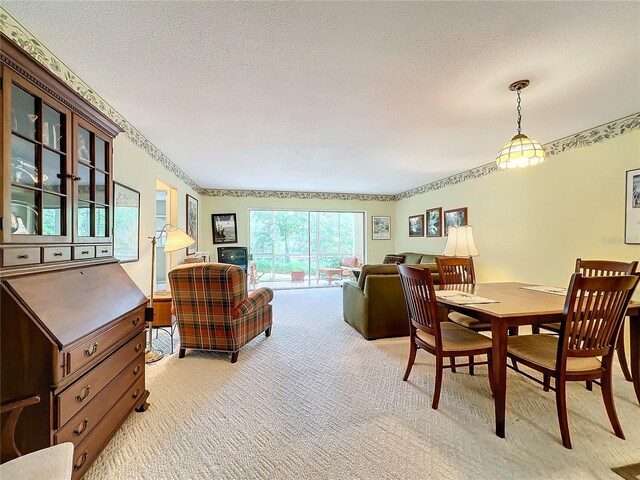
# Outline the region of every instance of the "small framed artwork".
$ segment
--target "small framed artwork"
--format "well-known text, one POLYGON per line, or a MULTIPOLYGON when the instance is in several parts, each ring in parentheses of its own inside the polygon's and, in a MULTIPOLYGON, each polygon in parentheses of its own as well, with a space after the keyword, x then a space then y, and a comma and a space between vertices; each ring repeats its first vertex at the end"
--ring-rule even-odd
POLYGON ((444 211, 444 229, 445 227, 444 235, 447 236, 448 234, 448 228, 453 227, 466 226, 468 222, 467 206, 463 208, 448 210, 444 211))
POLYGON ((426 230, 425 237, 442 237, 442 207, 426 210, 426 230))
POLYGON ((372 240, 391 240, 391 232, 390 228, 391 218, 390 216, 372 216, 372 240))
POLYGON ((409 237, 424 237, 424 220, 425 216, 421 214, 422 215, 415 215, 409 217, 409 237))
POLYGON ((186 197, 186 232, 190 237, 194 239, 196 243, 194 245, 187 247, 187 255, 195 254, 198 250, 198 200, 187 194, 186 197))
POLYGON ((626 191, 625 202, 626 206, 625 213, 625 244, 640 244, 640 169, 626 171, 626 191))
POLYGON ((139 236, 140 214, 140 193, 133 189, 117 182, 113 182, 114 202, 114 213, 113 236, 114 247, 113 251, 114 257, 118 259, 122 263, 131 262, 135 262, 139 260, 139 236))
POLYGON ((227 243, 237 243, 237 232, 236 213, 225 213, 223 214, 212 214, 213 244, 227 243))

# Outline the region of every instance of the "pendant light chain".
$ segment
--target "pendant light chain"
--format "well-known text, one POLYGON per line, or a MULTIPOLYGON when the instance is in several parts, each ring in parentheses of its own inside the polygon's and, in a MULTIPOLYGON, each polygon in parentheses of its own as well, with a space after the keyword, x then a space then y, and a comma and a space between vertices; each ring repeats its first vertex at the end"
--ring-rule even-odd
POLYGON ((521 98, 520 94, 521 88, 516 89, 517 97, 517 111, 518 115, 517 120, 517 130, 519 136, 521 133, 521 98))

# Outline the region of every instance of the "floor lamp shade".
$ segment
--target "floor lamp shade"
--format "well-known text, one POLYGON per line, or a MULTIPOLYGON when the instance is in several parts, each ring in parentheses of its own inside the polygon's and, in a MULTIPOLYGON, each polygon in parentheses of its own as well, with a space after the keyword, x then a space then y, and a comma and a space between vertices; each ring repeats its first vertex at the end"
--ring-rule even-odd
POLYGON ((450 227, 448 230, 448 236, 446 245, 443 254, 445 256, 468 257, 478 255, 478 251, 474 242, 472 228, 471 226, 461 226, 459 227, 450 227))
POLYGON ((172 252, 189 247, 195 243, 195 240, 180 229, 175 227, 168 228, 166 240, 164 247, 164 252, 172 252))

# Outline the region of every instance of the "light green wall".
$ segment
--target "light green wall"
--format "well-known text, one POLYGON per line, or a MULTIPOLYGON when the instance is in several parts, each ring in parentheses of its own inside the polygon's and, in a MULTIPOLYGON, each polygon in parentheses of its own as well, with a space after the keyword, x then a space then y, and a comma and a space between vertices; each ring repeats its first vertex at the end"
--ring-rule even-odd
POLYGON ((238 230, 238 245, 248 246, 248 209, 257 208, 263 209, 347 211, 364 211, 366 222, 366 258, 368 263, 381 263, 385 255, 394 251, 393 236, 391 240, 371 240, 371 215, 377 215, 393 216, 394 208, 394 202, 374 202, 335 200, 266 198, 246 197, 239 198, 229 197, 216 197, 204 196, 201 203, 200 212, 200 237, 202 241, 200 249, 211 252, 211 261, 215 261, 217 253, 216 247, 221 245, 214 245, 212 237, 211 214, 216 213, 236 213, 238 230))
MULTIPOLYGON (((201 206, 200 196, 181 180, 129 140, 125 133, 121 133, 115 139, 113 148, 114 180, 140 192, 141 196, 140 215, 140 254, 138 262, 124 263, 123 267, 143 292, 148 295, 150 288, 151 264, 151 248, 150 239, 155 233, 155 217, 156 205, 155 201, 156 179, 177 190, 177 209, 178 227, 184 230, 186 225, 186 193, 198 199, 201 206)), ((184 251, 179 251, 171 254, 171 262, 174 266, 184 258, 184 251)), ((200 211, 200 219, 204 218, 200 211)))
POLYGON ((628 261, 640 259, 640 245, 624 245, 624 219, 625 171, 640 167, 640 131, 635 131, 589 147, 576 148, 550 158, 542 165, 529 168, 503 171, 396 202, 394 228, 395 248, 399 251, 407 250, 441 254, 447 238, 408 238, 407 216, 424 213, 428 208, 441 207, 445 210, 460 207, 468 207, 469 223, 472 227, 479 254, 474 260, 479 281, 518 281, 561 286, 567 286, 577 257, 628 261))

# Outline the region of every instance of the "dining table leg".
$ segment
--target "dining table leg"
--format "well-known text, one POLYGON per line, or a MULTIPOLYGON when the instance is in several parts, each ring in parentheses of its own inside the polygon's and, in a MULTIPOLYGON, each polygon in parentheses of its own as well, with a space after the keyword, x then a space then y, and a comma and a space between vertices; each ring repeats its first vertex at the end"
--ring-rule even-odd
POLYGON ((630 339, 631 370, 631 374, 636 397, 640 404, 640 309, 636 309, 634 313, 629 316, 630 339))
POLYGON ((494 400, 495 404, 495 410, 496 432, 497 436, 501 438, 505 437, 506 396, 507 364, 507 351, 508 327, 505 321, 496 320, 492 322, 492 357, 495 392, 494 400))

